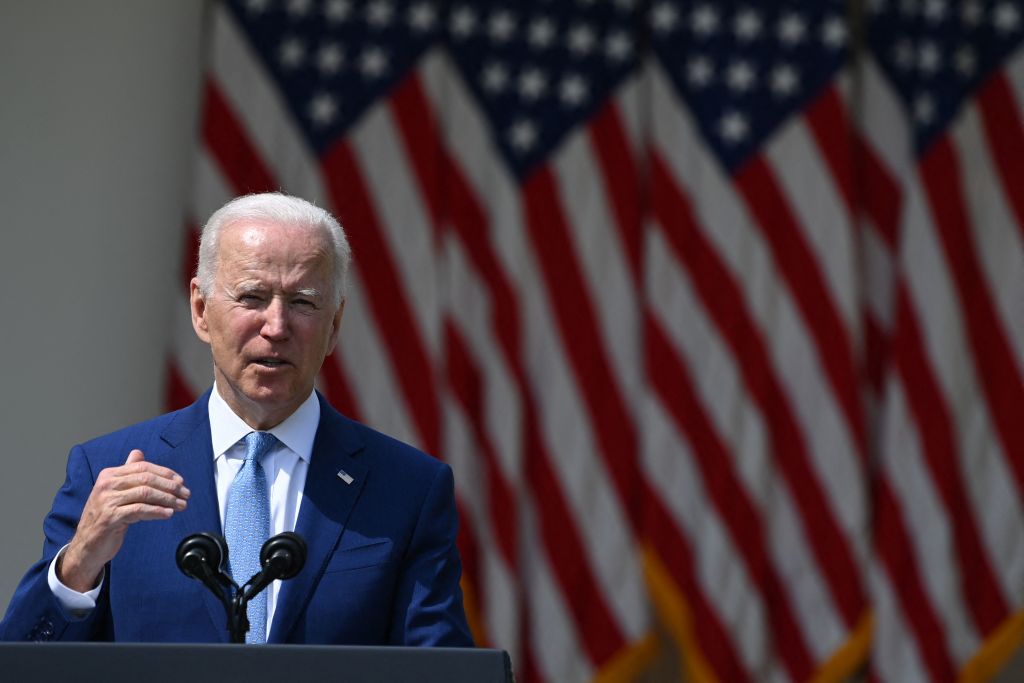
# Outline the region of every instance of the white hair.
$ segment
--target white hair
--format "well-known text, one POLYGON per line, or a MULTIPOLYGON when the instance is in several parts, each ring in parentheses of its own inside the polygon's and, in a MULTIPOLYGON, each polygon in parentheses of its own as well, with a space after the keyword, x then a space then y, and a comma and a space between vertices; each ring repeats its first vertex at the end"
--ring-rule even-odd
POLYGON ((303 199, 277 192, 246 195, 233 199, 211 215, 202 230, 196 276, 200 292, 207 297, 212 291, 218 264, 218 249, 220 234, 225 227, 242 222, 271 224, 307 228, 321 233, 327 238, 333 248, 333 301, 337 306, 344 300, 347 284, 347 276, 351 258, 351 250, 344 231, 338 221, 328 212, 303 199))

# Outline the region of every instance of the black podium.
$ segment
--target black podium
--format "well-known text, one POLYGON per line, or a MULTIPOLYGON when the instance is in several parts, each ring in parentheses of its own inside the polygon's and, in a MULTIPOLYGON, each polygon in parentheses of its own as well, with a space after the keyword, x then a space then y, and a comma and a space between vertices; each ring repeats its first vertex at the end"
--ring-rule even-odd
POLYGON ((508 655, 504 651, 486 649, 329 646, 279 645, 248 646, 244 645, 126 644, 87 643, 0 643, 0 680, 13 682, 64 683, 71 681, 101 681, 105 683, 223 683, 233 681, 252 683, 322 683, 329 681, 347 683, 512 683, 513 679, 508 655))

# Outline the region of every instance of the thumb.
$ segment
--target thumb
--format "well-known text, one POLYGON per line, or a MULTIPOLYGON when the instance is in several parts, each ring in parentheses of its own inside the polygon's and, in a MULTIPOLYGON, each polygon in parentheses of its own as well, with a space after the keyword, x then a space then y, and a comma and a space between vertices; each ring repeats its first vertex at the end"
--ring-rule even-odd
POLYGON ((144 455, 142 451, 138 449, 133 449, 129 454, 125 464, 131 464, 136 462, 145 461, 144 455))

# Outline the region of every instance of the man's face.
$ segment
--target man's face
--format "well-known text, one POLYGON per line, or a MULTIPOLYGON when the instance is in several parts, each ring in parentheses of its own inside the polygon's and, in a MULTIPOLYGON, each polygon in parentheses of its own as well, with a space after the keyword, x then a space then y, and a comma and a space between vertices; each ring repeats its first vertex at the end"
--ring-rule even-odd
POLYGON ((241 222, 224 227, 219 237, 217 270, 212 289, 205 297, 199 290, 197 278, 191 281, 191 305, 193 325, 198 337, 211 345, 217 388, 230 407, 254 429, 269 429, 287 418, 308 396, 325 357, 334 349, 344 306, 333 305, 333 254, 324 235, 312 230, 272 224, 241 222))

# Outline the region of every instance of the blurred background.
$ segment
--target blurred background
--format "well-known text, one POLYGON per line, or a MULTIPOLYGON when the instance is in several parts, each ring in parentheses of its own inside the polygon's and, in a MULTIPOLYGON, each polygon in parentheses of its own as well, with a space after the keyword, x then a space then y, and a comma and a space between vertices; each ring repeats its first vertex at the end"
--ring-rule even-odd
POLYGON ((519 681, 1018 681, 1024 666, 1014 659, 1024 634, 1024 381, 1024 55, 1024 2, 927 0, 740 2, 640 0, 435 1, 431 0, 7 1, 0 8, 0 200, 5 222, 1 259, 4 469, 0 487, 5 549, 0 555, 0 606, 39 552, 42 524, 72 444, 191 401, 211 383, 208 351, 193 338, 185 297, 198 229, 212 211, 236 194, 280 188, 332 209, 348 231, 356 258, 341 340, 321 374, 320 389, 339 410, 449 461, 456 473, 467 608, 478 642, 511 651, 519 681))

